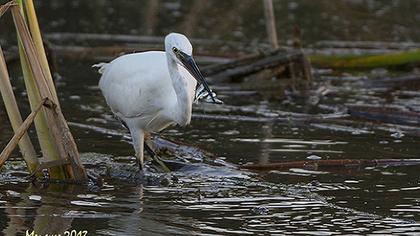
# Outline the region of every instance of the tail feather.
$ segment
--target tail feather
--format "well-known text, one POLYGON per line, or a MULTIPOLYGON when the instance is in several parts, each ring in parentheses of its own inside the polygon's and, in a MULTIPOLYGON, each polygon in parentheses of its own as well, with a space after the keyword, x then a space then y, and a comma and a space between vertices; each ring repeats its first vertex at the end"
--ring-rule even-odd
POLYGON ((103 74, 109 63, 106 63, 103 62, 99 63, 92 65, 92 68, 98 68, 98 72, 99 74, 103 74))

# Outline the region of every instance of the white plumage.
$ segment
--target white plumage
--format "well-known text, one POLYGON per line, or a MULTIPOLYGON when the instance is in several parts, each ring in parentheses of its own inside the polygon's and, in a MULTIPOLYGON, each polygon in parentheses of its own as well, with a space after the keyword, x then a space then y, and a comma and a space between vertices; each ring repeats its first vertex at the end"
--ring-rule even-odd
POLYGON ((212 93, 192 58, 192 46, 188 39, 182 34, 172 33, 165 37, 165 51, 152 51, 125 55, 117 58, 111 62, 94 65, 102 75, 99 86, 109 106, 114 114, 126 124, 130 131, 138 160, 142 167, 143 163, 144 137, 151 132, 157 132, 173 124, 184 126, 190 123, 193 103, 197 81, 203 85, 210 94, 212 93))

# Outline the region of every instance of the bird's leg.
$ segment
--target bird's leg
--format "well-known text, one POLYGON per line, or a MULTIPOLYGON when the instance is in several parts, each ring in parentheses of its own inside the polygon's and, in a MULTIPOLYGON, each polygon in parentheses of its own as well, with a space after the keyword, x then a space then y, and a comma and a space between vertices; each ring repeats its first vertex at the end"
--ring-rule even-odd
POLYGON ((136 161, 140 171, 144 170, 143 169, 143 164, 141 160, 142 157, 139 156, 143 154, 137 153, 136 154, 136 161))
POLYGON ((139 165, 139 170, 142 170, 144 162, 143 164, 144 157, 143 150, 144 136, 144 132, 140 131, 136 131, 134 128, 131 130, 125 121, 114 114, 114 117, 121 122, 123 126, 129 130, 132 138, 132 144, 135 150, 136 156, 136 160, 138 167, 139 165))
POLYGON ((130 131, 132 138, 133 146, 135 150, 137 163, 141 171, 143 169, 144 161, 144 132, 140 130, 136 130, 132 129, 130 131))
POLYGON ((144 146, 145 150, 146 150, 153 160, 154 161, 159 165, 160 165, 165 172, 170 172, 170 169, 165 165, 161 159, 151 147, 148 143, 151 142, 150 134, 146 133, 145 135, 144 146))

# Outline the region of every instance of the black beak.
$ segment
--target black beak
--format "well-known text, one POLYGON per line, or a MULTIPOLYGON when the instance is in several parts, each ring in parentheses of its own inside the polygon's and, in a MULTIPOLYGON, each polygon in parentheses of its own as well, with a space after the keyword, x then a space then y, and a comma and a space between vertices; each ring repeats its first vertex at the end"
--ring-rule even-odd
POLYGON ((189 72, 197 81, 198 83, 203 85, 205 89, 208 93, 213 101, 213 102, 217 103, 215 97, 214 99, 213 93, 209 87, 204 77, 200 71, 197 65, 192 56, 190 56, 185 53, 181 51, 178 51, 178 57, 183 64, 184 66, 189 72))

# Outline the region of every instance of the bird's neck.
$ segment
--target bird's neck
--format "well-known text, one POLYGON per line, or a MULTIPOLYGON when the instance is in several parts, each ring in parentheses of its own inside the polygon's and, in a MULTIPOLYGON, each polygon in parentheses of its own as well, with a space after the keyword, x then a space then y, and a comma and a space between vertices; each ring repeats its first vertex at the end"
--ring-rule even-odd
POLYGON ((182 76, 180 72, 183 68, 179 67, 176 62, 169 58, 168 59, 169 72, 172 80, 172 84, 176 94, 177 98, 176 108, 174 109, 174 113, 175 119, 178 125, 184 126, 190 123, 192 111, 192 97, 190 93, 187 79, 182 76))

